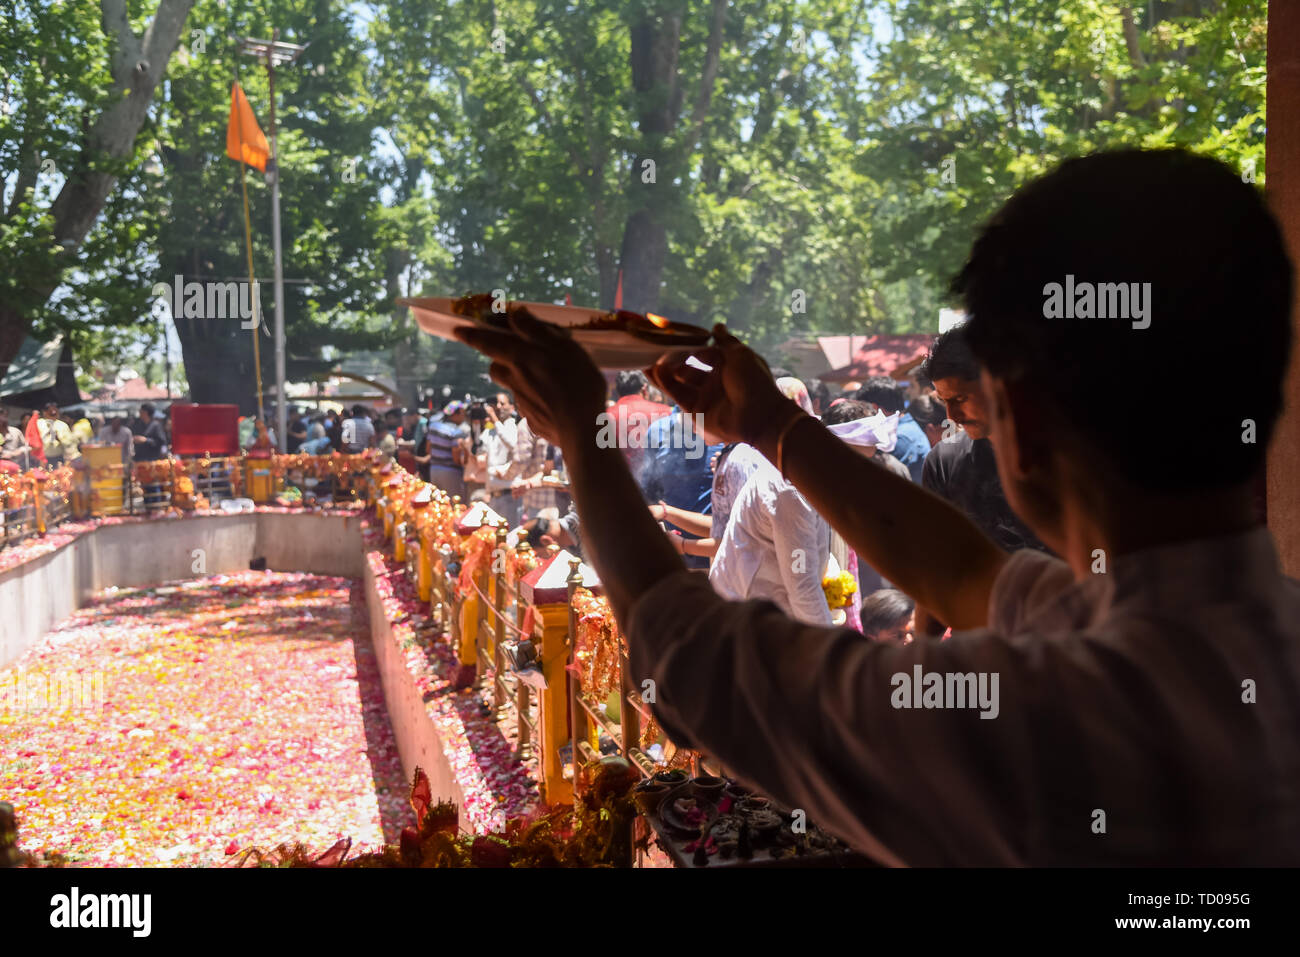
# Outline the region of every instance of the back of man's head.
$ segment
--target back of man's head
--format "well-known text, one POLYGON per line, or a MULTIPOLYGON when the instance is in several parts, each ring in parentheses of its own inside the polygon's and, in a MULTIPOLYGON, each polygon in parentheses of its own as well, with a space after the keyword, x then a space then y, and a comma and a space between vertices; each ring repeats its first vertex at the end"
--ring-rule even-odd
POLYGON ((983 229, 952 288, 963 297, 970 318, 964 328, 973 351, 994 378, 1023 384, 1065 436, 1078 435, 1120 475, 1141 488, 1169 491, 1222 488, 1249 480, 1259 468, 1282 405, 1282 386, 1291 346, 1292 270, 1279 226, 1258 191, 1222 162, 1185 152, 1124 150, 1070 160, 1016 193, 983 229), (1188 440, 1168 442, 1153 450, 1149 433, 1115 416, 1125 389, 1156 374, 1168 390, 1180 391, 1242 354, 1252 356, 1252 373, 1227 394, 1198 404, 1187 424, 1188 440), (1108 318, 1082 318, 1080 314, 1097 316, 1105 302, 1108 318))
POLYGON ((860 613, 860 620, 865 637, 878 640, 883 633, 903 630, 915 610, 915 602, 902 592, 894 589, 880 589, 865 597, 862 602, 860 613))
POLYGON ((887 376, 871 376, 855 394, 856 399, 879 406, 886 414, 891 414, 901 411, 904 406, 903 394, 900 385, 894 380, 887 376))
POLYGON ((618 373, 615 380, 615 394, 620 398, 630 395, 639 395, 648 383, 643 373, 637 370, 625 370, 618 373))
POLYGON ((923 426, 931 425, 940 427, 947 416, 947 412, 942 402, 930 396, 918 396, 907 405, 908 412, 917 423, 923 426))
POLYGON ((827 426, 841 424, 869 417, 873 414, 871 406, 867 402, 857 399, 845 399, 837 402, 824 413, 821 420, 827 426))

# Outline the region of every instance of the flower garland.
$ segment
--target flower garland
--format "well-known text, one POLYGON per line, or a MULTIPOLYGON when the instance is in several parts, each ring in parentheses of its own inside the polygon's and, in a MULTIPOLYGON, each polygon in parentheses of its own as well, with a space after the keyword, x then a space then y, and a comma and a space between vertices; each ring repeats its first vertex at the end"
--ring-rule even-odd
POLYGON ((33 488, 30 473, 24 474, 0 473, 0 498, 8 509, 21 508, 30 502, 33 488))
POLYGON ((369 469, 375 457, 370 452, 354 454, 335 453, 323 455, 314 455, 306 453, 276 454, 271 457, 271 473, 277 478, 282 478, 290 471, 300 471, 308 476, 320 479, 329 478, 341 479, 369 469))
POLYGON ((623 758, 606 758, 581 769, 586 785, 573 809, 561 805, 534 819, 511 819, 504 833, 477 836, 459 833, 459 812, 455 805, 447 802, 432 803, 432 791, 426 773, 416 767, 409 800, 417 818, 417 826, 404 828, 396 845, 348 859, 351 840, 345 837, 319 856, 302 843, 282 844, 268 852, 254 847, 242 852, 233 864, 239 867, 452 868, 603 867, 630 865, 635 847, 628 838, 629 826, 636 812, 631 793, 638 775, 623 758))
POLYGON ((508 550, 506 565, 506 578, 509 585, 515 586, 531 571, 541 563, 535 551, 523 546, 508 550))
POLYGON ((47 506, 59 503, 68 505, 76 481, 73 467, 63 466, 53 471, 33 470, 23 473, 0 473, 0 501, 5 509, 19 509, 34 503, 34 494, 38 492, 47 506))
POLYGON ((587 588, 579 588, 574 591, 573 604, 576 621, 575 658, 579 671, 581 687, 599 701, 604 701, 613 692, 621 688, 620 657, 626 654, 626 645, 606 598, 593 595, 587 588))
POLYGON ((822 585, 829 609, 835 609, 845 607, 850 603, 851 597, 857 590, 857 584, 853 575, 846 571, 841 571, 838 575, 825 577, 822 581, 822 585))
POLYGON ((484 526, 477 529, 462 541, 461 554, 461 569, 456 588, 457 596, 463 598, 473 593, 475 586, 474 582, 477 575, 482 569, 490 565, 492 554, 496 546, 496 528, 484 526))
POLYGON ((157 484, 171 481, 176 471, 176 465, 170 457, 157 460, 137 462, 133 465, 134 478, 141 483, 157 484))

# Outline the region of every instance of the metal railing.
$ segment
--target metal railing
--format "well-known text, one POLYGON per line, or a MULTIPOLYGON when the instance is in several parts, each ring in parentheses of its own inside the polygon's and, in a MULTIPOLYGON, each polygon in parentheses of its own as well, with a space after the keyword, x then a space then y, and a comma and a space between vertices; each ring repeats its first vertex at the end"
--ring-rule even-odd
POLYGON ((34 469, 19 473, 0 473, 0 548, 8 548, 46 534, 68 520, 132 515, 144 517, 173 509, 185 511, 212 506, 230 498, 249 497, 264 503, 294 484, 307 490, 329 488, 335 501, 353 501, 363 494, 372 456, 354 456, 290 454, 264 459, 201 456, 124 464, 119 461, 90 465, 86 457, 52 470, 34 469), (263 472, 260 487, 250 488, 248 477, 263 472))
POLYGON ((65 466, 54 470, 37 469, 22 473, 0 473, 0 519, 3 523, 0 533, 0 547, 13 547, 34 537, 39 537, 73 517, 85 515, 85 489, 81 478, 73 468, 65 466))
MULTIPOLYGON (((654 719, 630 676, 626 654, 617 651, 618 719, 611 718, 605 703, 583 686, 576 658, 579 626, 575 597, 583 586, 578 559, 571 560, 567 581, 567 601, 548 605, 530 604, 508 569, 529 563, 531 548, 526 544, 510 550, 504 525, 472 533, 452 535, 450 546, 435 555, 426 538, 412 533, 410 501, 427 485, 397 468, 380 477, 377 470, 371 476, 369 496, 384 519, 385 536, 393 542, 394 555, 400 553, 413 582, 428 581, 421 595, 427 595, 430 618, 438 622, 473 674, 468 684, 481 693, 490 689, 490 705, 499 721, 514 721, 517 760, 539 755, 542 794, 564 793, 555 775, 563 773, 559 762, 535 751, 543 739, 542 725, 562 727, 573 754, 573 767, 598 759, 601 732, 645 778, 660 769, 641 746, 642 729, 654 719), (555 640, 563 641, 561 672, 549 672, 546 690, 540 692, 518 678, 506 661, 507 644, 529 639, 548 662, 556 652, 555 640), (455 559, 473 563, 469 573, 455 574, 455 559), (443 572, 435 577, 421 562, 437 563, 443 572)), ((612 614, 605 605, 593 612, 601 615, 602 626, 622 646, 612 614)), ((701 756, 689 754, 691 769, 699 772, 701 756)), ((587 615, 593 614, 590 593, 582 593, 587 615)), ((445 509, 452 501, 439 489, 445 509)), ((456 502, 457 517, 465 509, 456 502)), ((549 558, 560 550, 553 545, 549 558)), ((562 744, 552 739, 550 748, 562 744)))
POLYGON ((507 530, 502 526, 496 529, 496 544, 492 562, 475 577, 472 586, 478 599, 476 606, 476 688, 491 673, 493 706, 500 720, 513 711, 516 724, 516 759, 523 760, 531 756, 533 740, 537 731, 537 720, 533 710, 531 688, 507 668, 502 646, 508 641, 516 642, 530 638, 523 629, 527 605, 520 595, 517 582, 510 582, 503 559, 506 551, 507 530))

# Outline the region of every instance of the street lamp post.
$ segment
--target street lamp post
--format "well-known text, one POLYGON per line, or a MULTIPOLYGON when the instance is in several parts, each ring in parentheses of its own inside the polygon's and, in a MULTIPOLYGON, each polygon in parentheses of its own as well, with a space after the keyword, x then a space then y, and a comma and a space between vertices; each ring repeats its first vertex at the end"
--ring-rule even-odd
POLYGON ((294 63, 304 50, 304 46, 277 41, 279 30, 274 30, 270 41, 248 38, 240 38, 240 52, 262 59, 267 67, 270 101, 270 155, 267 174, 272 186, 272 231, 274 270, 274 324, 277 413, 276 426, 277 445, 282 453, 286 450, 287 434, 287 407, 285 387, 285 354, 283 277, 278 154, 275 112, 275 66, 294 63))

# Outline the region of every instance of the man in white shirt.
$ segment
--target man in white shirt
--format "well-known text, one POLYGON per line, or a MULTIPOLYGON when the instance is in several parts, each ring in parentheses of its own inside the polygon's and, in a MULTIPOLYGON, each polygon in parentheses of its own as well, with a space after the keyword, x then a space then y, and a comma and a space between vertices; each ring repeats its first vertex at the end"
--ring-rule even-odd
POLYGON ((344 452, 352 454, 363 452, 373 444, 375 433, 374 425, 362 406, 358 405, 352 408, 352 417, 343 422, 341 433, 341 441, 344 452))
POLYGON ((520 432, 514 414, 514 407, 508 395, 499 392, 493 404, 486 405, 492 427, 481 434, 487 455, 487 475, 486 488, 490 496, 490 504, 494 511, 504 517, 512 528, 519 524, 521 515, 520 500, 513 495, 512 489, 523 476, 524 464, 515 453, 520 432))
POLYGON ((682 530, 702 537, 689 539, 679 534, 670 534, 670 540, 683 556, 702 556, 712 560, 717 553, 728 524, 734 503, 749 480, 767 462, 760 452, 745 443, 724 444, 713 441, 702 429, 701 437, 711 445, 724 445, 714 462, 710 513, 693 512, 670 505, 662 500, 649 506, 655 520, 665 521, 682 530))
POLYGON ((769 599, 796 620, 812 624, 831 625, 832 616, 821 584, 829 553, 831 526, 809 505, 807 501, 769 462, 763 462, 745 484, 735 502, 709 572, 709 581, 720 596, 734 600, 769 599))
POLYGON ((31 467, 31 449, 22 431, 11 425, 7 409, 0 406, 0 460, 15 463, 20 470, 25 470, 31 467))
MULTIPOLYGON (((728 522, 709 573, 710 582, 721 597, 733 600, 768 599, 799 622, 828 625, 833 622, 822 584, 833 542, 830 524, 812 508, 805 497, 764 458, 731 506, 728 522)), ((897 416, 873 415, 867 403, 850 400, 831 409, 826 416, 831 432, 868 458, 892 460, 903 478, 911 478, 906 469, 877 447, 893 445, 897 416)))
POLYGON ((38 421, 38 428, 44 447, 47 462, 52 469, 80 457, 78 442, 69 425, 60 418, 58 406, 51 402, 44 408, 42 417, 38 421))
POLYGON ((751 442, 773 461, 861 555, 906 593, 963 632, 949 641, 921 638, 906 646, 866 642, 854 631, 801 625, 767 602, 726 602, 683 566, 649 515, 632 508, 638 491, 621 455, 598 445, 591 422, 603 406, 604 380, 577 344, 526 316, 511 317, 513 336, 467 328, 456 336, 488 353, 535 427, 562 446, 584 528, 584 545, 627 638, 633 682, 655 681, 657 719, 676 744, 705 750, 752 784, 887 864, 1297 866, 1300 853, 1300 584, 1284 575, 1271 536, 1254 509, 1255 480, 1282 407, 1282 385, 1291 350, 1294 273, 1280 229, 1259 192, 1222 162, 1176 150, 1123 150, 1070 160, 1016 194, 981 233, 955 287, 966 307, 971 346, 980 361, 998 472, 1010 506, 1060 559, 1030 550, 1007 555, 950 503, 863 460, 777 392, 760 360, 718 325, 714 347, 698 351, 708 376, 672 356, 653 368, 656 383, 719 435, 751 442), (1116 420, 1096 388, 1148 377, 1154 368, 1201 369, 1238 350, 1254 356, 1252 375, 1230 401, 1197 408, 1198 443, 1169 443, 1152 457, 1146 434, 1116 420))
POLYGON ((122 464, 127 465, 131 460, 133 448, 132 432, 127 426, 125 418, 119 416, 113 418, 101 429, 96 437, 96 441, 102 444, 117 445, 121 448, 122 464))
POLYGON ((521 511, 526 511, 530 518, 536 517, 548 508, 547 517, 559 517, 557 492, 553 489, 540 487, 550 469, 551 461, 548 454, 551 447, 549 441, 531 430, 525 418, 517 422, 517 438, 513 456, 518 465, 518 475, 511 493, 518 498, 521 511))

